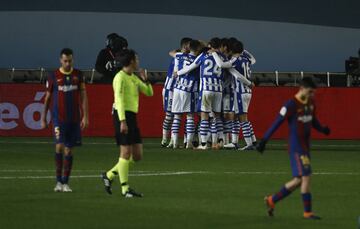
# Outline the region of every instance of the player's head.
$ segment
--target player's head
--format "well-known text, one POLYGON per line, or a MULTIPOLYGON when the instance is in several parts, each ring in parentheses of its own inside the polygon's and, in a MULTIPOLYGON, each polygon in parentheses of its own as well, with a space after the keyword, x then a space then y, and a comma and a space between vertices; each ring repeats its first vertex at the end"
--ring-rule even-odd
POLYGON ((139 64, 139 60, 137 54, 134 50, 130 49, 123 49, 116 57, 116 64, 118 67, 121 66, 120 68, 127 68, 132 71, 134 71, 138 69, 139 64))
POLYGON ((220 48, 220 52, 225 53, 223 54, 228 55, 230 51, 230 43, 228 38, 223 38, 221 39, 220 48))
POLYGON ((302 98, 306 100, 313 97, 316 89, 317 87, 315 83, 311 77, 304 77, 300 82, 300 87, 299 91, 301 95, 302 98))
POLYGON ((190 50, 189 46, 191 41, 192 41, 192 39, 188 37, 185 37, 181 39, 180 44, 181 50, 184 52, 189 52, 190 50))
POLYGON ((233 54, 241 54, 243 52, 244 48, 243 44, 242 42, 237 40, 232 40, 234 41, 231 41, 230 45, 230 49, 233 54))
POLYGON ((209 42, 208 45, 209 49, 210 48, 218 50, 220 48, 221 44, 221 39, 217 37, 212 38, 209 42))
POLYGON ((201 48, 199 53, 204 53, 209 52, 207 51, 211 48, 208 47, 208 42, 203 40, 199 40, 199 41, 201 44, 201 48))
POLYGON ((203 46, 200 41, 196 40, 191 40, 189 46, 190 52, 195 53, 193 54, 198 55, 203 47, 203 46))
POLYGON ((231 50, 233 46, 237 41, 238 43, 238 39, 233 37, 231 37, 228 39, 229 47, 231 50))
POLYGON ((61 50, 60 55, 60 61, 62 69, 66 71, 71 71, 71 70, 73 66, 73 53, 72 49, 68 48, 65 48, 61 50))

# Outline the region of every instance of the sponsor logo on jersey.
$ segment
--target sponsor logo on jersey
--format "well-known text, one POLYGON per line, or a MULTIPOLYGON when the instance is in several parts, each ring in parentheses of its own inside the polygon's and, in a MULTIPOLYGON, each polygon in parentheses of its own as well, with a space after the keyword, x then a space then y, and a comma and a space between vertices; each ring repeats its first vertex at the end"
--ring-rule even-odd
POLYGON ((312 115, 302 115, 304 116, 299 116, 298 119, 298 121, 300 121, 304 123, 306 123, 311 122, 313 118, 312 115))
POLYGON ((65 92, 77 90, 78 89, 78 85, 66 85, 62 86, 58 86, 58 90, 61 91, 65 92))

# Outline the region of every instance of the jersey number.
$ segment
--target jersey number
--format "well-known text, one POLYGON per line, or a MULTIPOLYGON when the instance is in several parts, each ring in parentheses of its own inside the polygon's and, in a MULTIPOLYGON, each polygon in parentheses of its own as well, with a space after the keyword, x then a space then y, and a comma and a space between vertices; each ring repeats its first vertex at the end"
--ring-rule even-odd
POLYGON ((242 63, 242 67, 244 70, 244 75, 248 80, 251 74, 250 67, 249 69, 249 64, 248 62, 244 62, 242 63))
POLYGON ((211 60, 207 59, 207 61, 206 59, 204 63, 205 65, 205 69, 204 67, 203 75, 210 76, 214 74, 219 77, 221 76, 221 68, 215 64, 215 65, 214 67, 214 62, 211 60), (213 68, 213 73, 212 71, 213 68))

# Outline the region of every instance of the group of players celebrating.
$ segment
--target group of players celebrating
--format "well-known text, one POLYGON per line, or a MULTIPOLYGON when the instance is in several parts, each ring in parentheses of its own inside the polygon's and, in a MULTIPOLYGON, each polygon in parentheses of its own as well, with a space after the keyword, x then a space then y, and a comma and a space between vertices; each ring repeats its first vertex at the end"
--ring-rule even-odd
MULTIPOLYGON (((285 120, 289 125, 289 156, 293 178, 276 193, 264 198, 268 214, 273 217, 276 204, 299 188, 304 206, 304 219, 321 219, 312 212, 312 196, 310 190, 311 167, 310 144, 311 128, 328 135, 331 129, 321 125, 316 115, 316 107, 313 99, 316 87, 311 78, 305 77, 300 81, 300 88, 296 95, 285 103, 275 121, 258 144, 251 124, 248 120, 247 114, 254 85, 250 80, 251 66, 256 63, 254 56, 244 49, 242 42, 234 38, 212 38, 208 44, 184 37, 181 41, 181 50, 169 52, 173 58, 170 65, 163 91, 164 105, 166 115, 163 125, 163 134, 162 145, 173 148, 179 148, 178 138, 182 117, 186 114, 185 133, 185 148, 194 148, 198 139, 197 149, 208 150, 208 142, 211 138, 212 148, 239 148, 238 143, 240 127, 247 145, 242 150, 256 149, 263 154, 267 142, 285 120), (199 128, 195 123, 195 115, 200 115, 199 128), (171 141, 167 144, 169 131, 171 130, 171 141), (194 136, 198 131, 198 138, 194 136)), ((107 193, 112 195, 112 184, 117 175, 120 181, 122 195, 127 198, 142 197, 142 193, 137 192, 129 186, 129 165, 142 159, 143 147, 141 136, 136 117, 139 109, 139 93, 153 96, 153 90, 145 70, 139 69, 139 59, 135 51, 127 48, 127 42, 123 42, 116 59, 108 61, 105 57, 98 62, 107 65, 113 63, 111 70, 115 75, 112 81, 114 94, 113 117, 116 143, 119 147, 119 159, 112 168, 100 175, 107 193)), ((73 161, 73 147, 81 145, 81 129, 85 129, 89 124, 88 101, 83 73, 73 67, 73 51, 66 48, 59 53, 61 66, 48 77, 46 85, 46 95, 41 121, 42 128, 49 126, 46 119, 48 110, 52 111, 52 127, 55 145, 55 161, 56 181, 55 192, 72 192, 69 182, 73 161)))
POLYGON ((163 98, 164 110, 166 114, 163 123, 163 134, 161 146, 171 148, 179 148, 179 130, 181 126, 182 115, 186 115, 184 142, 184 148, 205 150, 209 148, 208 142, 213 149, 226 148, 230 149, 251 150, 255 149, 256 139, 252 125, 247 116, 254 84, 250 79, 251 67, 256 61, 254 57, 249 51, 245 50, 242 42, 235 38, 213 38, 207 43, 189 38, 182 38, 180 44, 182 50, 170 51, 172 57, 163 90, 163 98), (246 145, 240 149, 238 142, 240 129, 241 128, 246 145), (195 115, 199 115, 199 124, 195 125, 195 115), (167 142, 171 131, 171 141, 167 142))

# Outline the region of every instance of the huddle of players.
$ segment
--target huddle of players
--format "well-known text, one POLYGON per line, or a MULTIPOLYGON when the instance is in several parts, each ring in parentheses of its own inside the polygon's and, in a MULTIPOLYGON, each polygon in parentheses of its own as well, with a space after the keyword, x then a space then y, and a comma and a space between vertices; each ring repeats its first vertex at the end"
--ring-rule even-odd
POLYGON ((250 68, 256 61, 252 54, 244 49, 242 42, 234 38, 213 38, 207 43, 189 38, 182 38, 181 43, 181 50, 172 51, 168 53, 173 57, 169 66, 163 90, 163 98, 164 110, 166 114, 163 123, 163 136, 161 144, 163 147, 174 148, 179 148, 179 131, 181 124, 182 116, 186 115, 184 142, 184 147, 188 149, 195 148, 205 150, 209 148, 208 142, 213 149, 228 148, 233 149, 250 150, 255 149, 256 139, 251 122, 247 118, 248 109, 251 99, 253 84, 250 80, 251 72, 250 68), (238 143, 240 128, 246 143, 246 147, 240 148, 238 143), (199 124, 195 125, 195 115, 199 115, 199 124), (171 130, 171 141, 167 142, 171 130))

